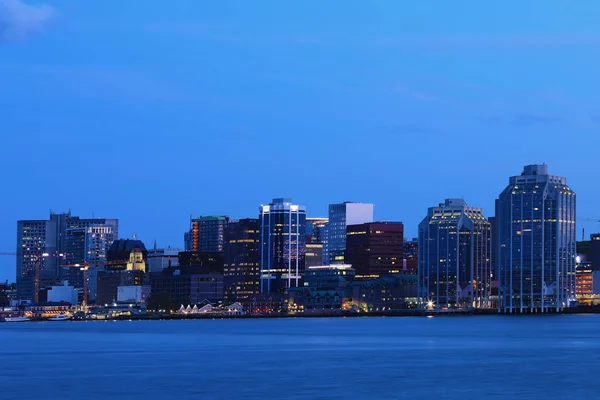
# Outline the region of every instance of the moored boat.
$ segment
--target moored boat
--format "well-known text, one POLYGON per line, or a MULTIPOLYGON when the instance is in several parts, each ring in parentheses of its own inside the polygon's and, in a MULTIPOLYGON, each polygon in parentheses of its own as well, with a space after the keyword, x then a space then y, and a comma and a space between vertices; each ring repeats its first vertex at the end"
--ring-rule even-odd
POLYGON ((6 322, 23 322, 30 321, 31 319, 25 316, 16 316, 12 317, 5 317, 4 320, 6 322))
POLYGON ((53 317, 48 318, 48 321, 66 321, 71 319, 72 317, 72 316, 65 314, 60 314, 53 317))

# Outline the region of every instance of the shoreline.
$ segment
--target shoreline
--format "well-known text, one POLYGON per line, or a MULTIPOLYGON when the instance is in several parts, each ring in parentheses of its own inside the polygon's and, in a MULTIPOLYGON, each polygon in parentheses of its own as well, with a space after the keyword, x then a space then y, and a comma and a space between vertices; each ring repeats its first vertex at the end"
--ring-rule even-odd
MULTIPOLYGON (((292 314, 283 313, 260 315, 238 315, 216 314, 195 314, 189 315, 159 313, 161 314, 145 314, 141 315, 119 316, 111 318, 100 319, 86 318, 74 318, 68 321, 121 321, 144 320, 182 320, 223 319, 271 319, 294 318, 298 319, 303 318, 358 318, 381 317, 434 317, 489 316, 493 315, 500 316, 538 316, 586 314, 600 314, 600 307, 576 307, 557 312, 553 312, 541 313, 537 312, 531 313, 504 313, 500 312, 496 309, 483 309, 451 311, 399 310, 395 311, 360 313, 326 313, 292 314)), ((45 319, 39 318, 35 318, 25 322, 52 322, 45 319)))

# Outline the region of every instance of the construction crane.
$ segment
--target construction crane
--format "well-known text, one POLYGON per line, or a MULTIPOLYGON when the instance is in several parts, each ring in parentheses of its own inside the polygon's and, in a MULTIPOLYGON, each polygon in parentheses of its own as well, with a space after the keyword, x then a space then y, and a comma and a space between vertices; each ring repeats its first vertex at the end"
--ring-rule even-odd
POLYGON ((60 267, 71 268, 79 268, 84 273, 83 282, 83 295, 82 308, 87 311, 88 295, 89 291, 88 286, 88 281, 89 279, 88 272, 90 265, 103 266, 108 263, 103 262, 95 261, 93 262, 86 262, 71 264, 61 264, 60 267))
MULTIPOLYGON (((15 252, 0 252, 0 256, 4 256, 25 257, 23 256, 35 257, 34 285, 34 302, 38 303, 39 299, 40 273, 41 259, 52 256, 48 253, 33 254, 29 253, 30 254, 15 252)), ((62 257, 63 255, 62 253, 55 256, 62 257)))

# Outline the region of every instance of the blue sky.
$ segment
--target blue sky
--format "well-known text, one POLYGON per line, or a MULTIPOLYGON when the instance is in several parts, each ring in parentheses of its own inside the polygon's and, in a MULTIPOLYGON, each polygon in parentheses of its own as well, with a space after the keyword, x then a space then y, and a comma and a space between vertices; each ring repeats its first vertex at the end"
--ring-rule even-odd
MULTIPOLYGON (((600 95, 597 68, 600 58, 600 1, 516 0, 485 2, 478 0, 367 1, 335 0, 206 2, 197 0, 159 1, 54 0, 45 2, 0 0, 0 165, 3 186, 0 220, 0 251, 15 251, 16 220, 46 218, 49 211, 72 211, 75 215, 119 217, 122 237, 136 234, 149 245, 156 239, 159 245, 180 245, 191 215, 226 214, 232 217, 255 217, 260 204, 285 195, 306 206, 310 216, 326 216, 327 204, 347 200, 374 202, 377 220, 403 220, 410 237, 428 208, 448 197, 463 197, 470 205, 483 207, 485 215, 493 215, 493 201, 524 164, 546 162, 552 173, 565 176, 578 195, 578 216, 600 217, 595 207, 600 194, 595 163, 600 142, 600 95)), ((14 258, 0 257, 0 279, 14 279, 14 258)), ((598 223, 581 221, 586 234, 600 230, 598 223)))

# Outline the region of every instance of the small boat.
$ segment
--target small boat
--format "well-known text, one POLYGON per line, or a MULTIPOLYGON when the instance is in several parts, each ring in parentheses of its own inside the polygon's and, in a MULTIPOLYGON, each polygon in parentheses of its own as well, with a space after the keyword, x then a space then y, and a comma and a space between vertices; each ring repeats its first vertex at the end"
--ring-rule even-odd
POLYGON ((66 321, 71 319, 73 317, 65 314, 60 314, 53 317, 48 318, 48 321, 66 321))
POLYGON ((17 316, 13 317, 5 317, 4 320, 6 322, 23 322, 30 321, 31 319, 25 316, 17 316))

